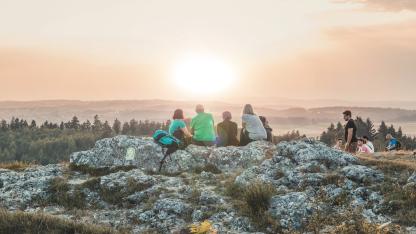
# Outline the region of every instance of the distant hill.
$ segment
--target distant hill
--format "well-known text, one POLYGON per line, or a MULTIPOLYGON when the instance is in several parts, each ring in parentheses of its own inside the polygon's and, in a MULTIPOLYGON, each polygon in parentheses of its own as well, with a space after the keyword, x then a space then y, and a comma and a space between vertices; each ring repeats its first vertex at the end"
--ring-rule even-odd
MULTIPOLYGON (((16 101, 6 101, 0 102, 0 119, 10 120, 13 116, 30 120, 34 119, 40 123, 46 120, 54 122, 67 121, 75 115, 82 121, 88 119, 92 120, 94 115, 98 114, 102 120, 108 120, 111 122, 116 118, 122 121, 127 121, 133 118, 140 120, 145 120, 164 121, 171 118, 172 113, 176 108, 180 108, 184 109, 186 116, 190 117, 194 115, 194 108, 197 102, 191 101, 146 100, 83 101, 69 100, 48 100, 44 101, 28 101, 24 102, 16 101)), ((255 110, 257 114, 267 116, 274 127, 284 132, 295 128, 306 133, 315 135, 320 133, 330 122, 335 122, 342 121, 342 112, 346 109, 351 109, 355 116, 360 116, 364 118, 370 117, 376 123, 384 120, 388 123, 405 126, 408 124, 416 123, 416 110, 411 110, 396 108, 366 107, 354 107, 340 106, 309 108, 295 107, 282 109, 277 107, 281 103, 276 103, 275 107, 269 103, 255 105, 255 110)), ((243 105, 231 103, 215 101, 204 102, 206 109, 213 113, 217 120, 221 120, 221 113, 225 110, 232 111, 235 121, 239 121, 243 105)))

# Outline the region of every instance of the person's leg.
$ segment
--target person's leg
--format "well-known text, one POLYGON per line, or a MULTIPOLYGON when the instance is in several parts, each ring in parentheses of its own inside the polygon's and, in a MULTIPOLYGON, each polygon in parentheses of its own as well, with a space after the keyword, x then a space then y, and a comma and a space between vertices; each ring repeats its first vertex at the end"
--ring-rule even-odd
POLYGON ((205 146, 204 142, 195 140, 196 139, 192 139, 192 144, 194 145, 201 146, 205 146))

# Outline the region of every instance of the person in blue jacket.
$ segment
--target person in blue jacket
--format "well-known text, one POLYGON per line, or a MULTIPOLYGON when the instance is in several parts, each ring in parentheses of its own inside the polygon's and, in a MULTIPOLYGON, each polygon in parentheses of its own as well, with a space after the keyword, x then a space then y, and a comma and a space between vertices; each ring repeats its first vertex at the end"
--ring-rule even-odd
POLYGON ((386 140, 390 141, 389 142, 386 148, 387 151, 399 150, 401 145, 399 141, 390 134, 387 134, 386 136, 386 140))

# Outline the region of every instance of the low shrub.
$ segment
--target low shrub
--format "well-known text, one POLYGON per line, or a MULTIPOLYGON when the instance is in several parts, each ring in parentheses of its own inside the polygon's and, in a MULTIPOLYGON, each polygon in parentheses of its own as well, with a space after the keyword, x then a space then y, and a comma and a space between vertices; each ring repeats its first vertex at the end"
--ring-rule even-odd
POLYGON ((255 183, 253 184, 248 186, 244 192, 243 198, 247 205, 251 214, 255 216, 260 214, 269 209, 271 197, 275 194, 276 194, 276 191, 273 186, 272 186, 268 184, 259 183, 255 183))

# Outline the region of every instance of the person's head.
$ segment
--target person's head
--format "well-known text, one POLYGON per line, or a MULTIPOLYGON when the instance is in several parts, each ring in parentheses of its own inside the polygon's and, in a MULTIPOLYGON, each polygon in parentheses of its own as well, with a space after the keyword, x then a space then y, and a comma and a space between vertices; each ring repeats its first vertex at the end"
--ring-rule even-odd
POLYGON ((390 140, 394 138, 393 137, 391 134, 387 134, 386 136, 386 140, 390 140))
POLYGON ((268 123, 266 117, 262 116, 259 116, 260 119, 264 126, 265 125, 268 123))
POLYGON ((362 146, 364 143, 364 139, 362 138, 358 138, 357 143, 358 146, 362 146))
POLYGON ((184 118, 183 110, 181 109, 177 109, 174 111, 173 120, 177 120, 178 119, 183 120, 184 118))
POLYGON ((369 140, 368 136, 364 136, 362 137, 364 141, 364 143, 367 143, 369 140))
POLYGON ((254 111, 252 106, 251 104, 247 104, 244 106, 243 113, 243 114, 254 115, 254 111))
POLYGON ((344 118, 345 121, 349 121, 352 117, 352 112, 349 110, 347 110, 343 112, 344 118))
POLYGON ((227 111, 226 111, 222 113, 223 120, 226 121, 230 121, 232 119, 232 115, 231 112, 227 111))
POLYGON ((200 114, 198 113, 204 113, 204 106, 200 104, 197 105, 195 111, 196 109, 196 113, 200 114))
POLYGON ((342 145, 343 141, 343 139, 342 138, 338 138, 336 142, 337 142, 337 145, 342 145))

